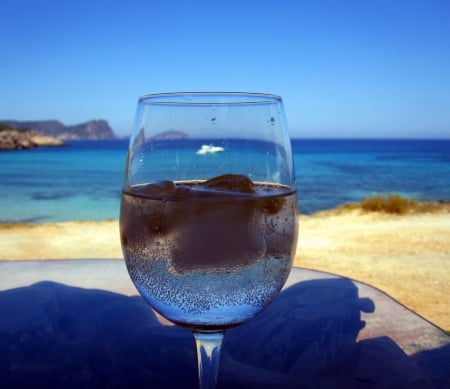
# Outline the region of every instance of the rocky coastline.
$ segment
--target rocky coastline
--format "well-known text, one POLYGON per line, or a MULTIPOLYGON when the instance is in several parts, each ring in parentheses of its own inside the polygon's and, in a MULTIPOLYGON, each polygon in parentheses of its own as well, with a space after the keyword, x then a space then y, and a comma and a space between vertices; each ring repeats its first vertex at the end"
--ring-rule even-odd
POLYGON ((0 132, 0 150, 16 150, 31 149, 40 146, 52 147, 55 146, 63 146, 66 144, 61 140, 50 136, 46 136, 39 134, 34 131, 23 131, 15 129, 5 130, 0 132))
POLYGON ((99 119, 100 120, 92 120, 82 123, 74 125, 66 125, 57 120, 27 121, 5 120, 0 120, 0 127, 2 126, 11 127, 15 129, 27 130, 32 130, 42 135, 54 137, 62 140, 101 139, 113 139, 117 138, 107 121, 99 119))
POLYGON ((93 120, 83 123, 75 125, 65 125, 57 120, 37 121, 30 121, 0 120, 0 150, 16 150, 29 149, 41 146, 65 146, 64 140, 98 139, 115 139, 116 136, 106 120, 93 120))

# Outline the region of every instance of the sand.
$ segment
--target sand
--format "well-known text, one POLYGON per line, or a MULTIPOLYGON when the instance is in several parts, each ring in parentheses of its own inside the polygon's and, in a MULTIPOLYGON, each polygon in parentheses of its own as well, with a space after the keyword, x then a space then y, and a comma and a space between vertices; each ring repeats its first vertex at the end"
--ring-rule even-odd
MULTIPOLYGON (((379 213, 362 214, 360 210, 333 211, 320 213, 312 216, 299 216, 300 232, 295 265, 342 275, 377 287, 443 329, 450 331, 450 215, 448 209, 440 212, 398 216, 379 213)), ((79 222, 36 224, 0 224, 0 260, 27 260, 105 258, 122 258, 117 221, 79 222)))
POLYGON ((433 323, 448 331, 450 330, 450 213, 423 214, 404 216, 396 216, 381 214, 361 214, 358 210, 341 214, 332 213, 300 218, 300 233, 295 265, 327 271, 365 282, 380 289, 433 323))

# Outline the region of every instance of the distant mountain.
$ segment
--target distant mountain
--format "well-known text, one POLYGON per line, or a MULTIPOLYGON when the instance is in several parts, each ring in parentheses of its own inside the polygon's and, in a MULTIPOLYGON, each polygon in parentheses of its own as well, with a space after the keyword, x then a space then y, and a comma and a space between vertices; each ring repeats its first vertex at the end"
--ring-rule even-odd
POLYGON ((41 135, 54 137, 61 140, 94 139, 115 139, 117 137, 106 120, 93 120, 80 124, 67 126, 57 120, 35 121, 24 121, 4 120, 0 120, 0 123, 20 129, 24 129, 34 131, 41 135))

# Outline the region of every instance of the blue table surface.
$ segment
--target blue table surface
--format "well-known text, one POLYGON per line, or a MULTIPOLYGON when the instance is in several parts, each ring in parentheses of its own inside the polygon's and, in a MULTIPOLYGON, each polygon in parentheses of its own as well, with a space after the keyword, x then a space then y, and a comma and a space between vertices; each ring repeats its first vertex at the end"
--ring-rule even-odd
MULTIPOLYGON (((160 318, 138 295, 121 260, 113 259, 85 259, 53 261, 0 261, 0 375, 3 387, 112 387, 197 388, 197 381, 193 338, 188 330, 171 325, 160 318)), ((227 331, 223 346, 218 388, 364 388, 385 387, 450 388, 450 337, 442 330, 392 299, 381 291, 366 284, 331 274, 294 267, 282 292, 273 304, 256 318, 241 326, 227 331)))

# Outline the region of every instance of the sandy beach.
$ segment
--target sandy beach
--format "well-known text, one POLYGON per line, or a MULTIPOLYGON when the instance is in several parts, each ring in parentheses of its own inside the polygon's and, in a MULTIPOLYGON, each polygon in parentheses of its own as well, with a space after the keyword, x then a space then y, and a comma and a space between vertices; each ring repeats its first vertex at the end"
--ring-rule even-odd
MULTIPOLYGON (((381 213, 363 213, 358 210, 335 210, 299 218, 300 233, 295 262, 296 266, 325 271, 349 277, 377 287, 443 329, 450 331, 450 212, 445 208, 439 212, 405 215, 389 215, 381 213)), ((51 259, 122 258, 117 220, 97 222, 76 222, 37 224, 0 224, 0 260, 40 260, 51 259)))

